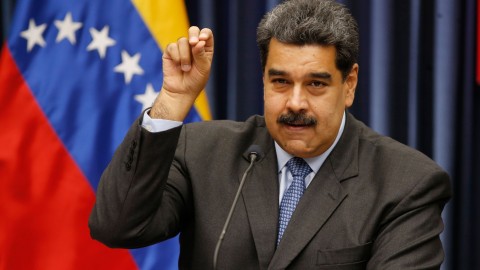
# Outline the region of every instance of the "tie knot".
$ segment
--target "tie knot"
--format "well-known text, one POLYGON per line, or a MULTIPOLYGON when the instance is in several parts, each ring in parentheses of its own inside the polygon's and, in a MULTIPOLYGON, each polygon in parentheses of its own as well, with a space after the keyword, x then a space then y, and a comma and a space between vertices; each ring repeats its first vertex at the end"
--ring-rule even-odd
POLYGON ((296 157, 292 157, 287 163, 287 167, 295 178, 299 176, 303 178, 305 178, 308 174, 312 172, 312 170, 308 164, 306 163, 304 159, 296 157))

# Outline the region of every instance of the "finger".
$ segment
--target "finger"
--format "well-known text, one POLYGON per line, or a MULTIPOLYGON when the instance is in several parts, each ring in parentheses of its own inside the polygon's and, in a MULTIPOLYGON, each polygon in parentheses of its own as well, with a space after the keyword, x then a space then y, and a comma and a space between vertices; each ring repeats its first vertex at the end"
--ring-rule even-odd
POLYGON ((207 28, 204 28, 200 31, 199 36, 199 41, 205 41, 205 50, 208 51, 213 51, 214 41, 213 33, 211 29, 207 28))
POLYGON ((200 29, 196 26, 191 26, 188 31, 189 35, 189 42, 191 46, 195 46, 198 43, 199 39, 200 29))
POLYGON ((191 48, 187 38, 183 37, 177 41, 179 55, 181 68, 185 72, 190 70, 191 66, 191 48))
POLYGON ((192 51, 194 60, 201 60, 196 58, 205 56, 205 52, 209 53, 213 53, 214 39, 212 30, 208 28, 203 28, 199 33, 199 39, 198 43, 194 45, 192 51))
POLYGON ((211 29, 207 28, 204 28, 200 30, 199 35, 199 39, 202 40, 206 40, 210 38, 211 37, 213 37, 213 33, 211 29))
POLYGON ((177 66, 181 65, 180 64, 180 56, 177 43, 171 43, 169 44, 168 44, 165 50, 164 57, 165 58, 170 60, 177 66))
POLYGON ((204 28, 200 30, 198 43, 192 48, 192 52, 193 58, 199 69, 204 69, 205 71, 209 70, 211 64, 213 53, 213 45, 214 43, 213 38, 213 34, 211 30, 207 28, 204 28))
POLYGON ((199 41, 192 49, 193 58, 196 59, 201 56, 204 56, 205 50, 205 41, 199 41))

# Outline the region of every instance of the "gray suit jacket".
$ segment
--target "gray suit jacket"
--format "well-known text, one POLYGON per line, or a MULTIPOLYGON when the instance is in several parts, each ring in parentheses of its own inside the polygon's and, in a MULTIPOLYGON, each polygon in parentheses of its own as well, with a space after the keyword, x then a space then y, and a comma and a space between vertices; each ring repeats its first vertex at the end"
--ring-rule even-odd
POLYGON ((260 145, 265 154, 254 166, 248 177, 219 254, 218 267, 223 269, 438 269, 444 257, 439 235, 443 229, 441 213, 451 194, 448 175, 426 156, 387 137, 379 135, 347 113, 345 130, 337 145, 318 172, 301 199, 279 246, 275 246, 279 211, 279 187, 274 143, 266 128, 263 117, 253 116, 245 122, 215 121, 189 124, 162 133, 150 133, 140 127, 140 120, 133 125, 102 176, 98 189, 96 203, 91 214, 89 223, 92 237, 112 247, 132 248, 146 246, 172 237, 180 233, 181 252, 179 262, 180 269, 211 269, 214 249, 243 173, 249 164, 246 151, 251 144, 260 145))

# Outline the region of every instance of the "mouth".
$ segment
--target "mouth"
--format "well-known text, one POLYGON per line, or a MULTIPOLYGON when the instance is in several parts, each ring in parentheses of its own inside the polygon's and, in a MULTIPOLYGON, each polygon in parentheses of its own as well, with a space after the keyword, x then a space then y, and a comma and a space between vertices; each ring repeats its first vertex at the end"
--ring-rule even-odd
POLYGON ((313 126, 312 125, 294 124, 283 124, 282 126, 285 133, 285 135, 297 137, 297 136, 301 136, 305 135, 305 132, 308 132, 313 129, 313 126))
POLYGON ((314 125, 302 123, 285 123, 284 125, 288 127, 299 128, 304 128, 311 127, 314 125))

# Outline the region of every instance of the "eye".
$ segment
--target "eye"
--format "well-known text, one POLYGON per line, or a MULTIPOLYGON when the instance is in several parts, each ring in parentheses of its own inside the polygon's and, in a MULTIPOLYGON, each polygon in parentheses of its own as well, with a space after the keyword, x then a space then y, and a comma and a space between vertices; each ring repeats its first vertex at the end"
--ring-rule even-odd
POLYGON ((327 86, 327 84, 321 81, 313 81, 309 83, 309 85, 314 87, 316 88, 320 88, 326 86, 327 86))
POLYGON ((288 84, 288 81, 285 79, 280 78, 276 78, 272 80, 272 83, 276 84, 285 85, 283 84, 288 84))

